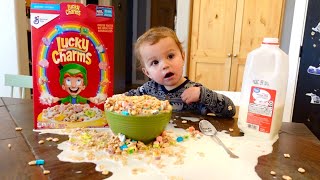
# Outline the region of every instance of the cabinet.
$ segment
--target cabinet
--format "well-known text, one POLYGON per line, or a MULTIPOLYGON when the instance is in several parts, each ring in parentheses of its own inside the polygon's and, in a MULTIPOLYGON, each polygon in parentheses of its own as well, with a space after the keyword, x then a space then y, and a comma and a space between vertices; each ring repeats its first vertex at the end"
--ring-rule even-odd
POLYGON ((188 75, 191 80, 201 83, 207 87, 214 90, 241 91, 243 73, 247 55, 250 51, 260 46, 263 37, 277 37, 280 39, 283 11, 284 11, 284 0, 198 0, 192 2, 192 7, 190 33, 190 52, 189 57, 188 75))

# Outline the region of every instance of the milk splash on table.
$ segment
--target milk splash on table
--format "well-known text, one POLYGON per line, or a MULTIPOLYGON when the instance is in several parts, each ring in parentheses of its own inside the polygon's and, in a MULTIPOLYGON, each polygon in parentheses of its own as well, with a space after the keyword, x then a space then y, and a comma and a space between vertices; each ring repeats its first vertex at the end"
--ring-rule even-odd
MULTIPOLYGON (((230 158, 223 148, 211 138, 207 136, 203 136, 200 138, 190 138, 180 143, 177 148, 182 148, 180 152, 184 155, 182 163, 175 163, 175 159, 171 157, 162 155, 161 159, 163 166, 161 168, 153 163, 148 162, 143 156, 137 153, 128 155, 128 160, 126 166, 120 161, 112 160, 107 151, 93 151, 89 149, 79 152, 72 150, 71 145, 68 141, 63 142, 57 146, 62 151, 58 156, 59 161, 74 162, 91 162, 96 164, 96 170, 99 171, 107 170, 113 173, 108 179, 151 179, 155 180, 172 179, 182 179, 186 180, 197 179, 207 180, 218 179, 239 179, 239 177, 246 177, 246 179, 260 179, 255 171, 255 167, 258 161, 258 157, 272 152, 272 145, 277 139, 270 141, 260 141, 249 136, 237 137, 232 137, 225 132, 218 132, 217 136, 224 142, 226 146, 240 157, 237 159, 230 158), (88 154, 94 154, 95 158, 89 158, 88 154)), ((174 128, 173 124, 169 124, 166 130, 171 130, 174 134, 178 136, 186 134, 185 129, 174 128)), ((39 130, 39 132, 48 133, 67 134, 66 132, 55 130, 39 130)), ((112 132, 109 128, 99 130, 112 132)))

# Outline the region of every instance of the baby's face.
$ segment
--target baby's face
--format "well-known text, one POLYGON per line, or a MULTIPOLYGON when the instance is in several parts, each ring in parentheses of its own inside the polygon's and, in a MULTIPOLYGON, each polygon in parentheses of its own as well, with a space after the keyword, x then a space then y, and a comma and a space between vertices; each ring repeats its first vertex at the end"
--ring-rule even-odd
POLYGON ((158 43, 151 45, 147 42, 142 44, 140 47, 140 53, 144 64, 143 71, 147 76, 157 82, 157 83, 165 86, 167 90, 171 90, 178 86, 184 82, 184 78, 182 77, 183 71, 184 60, 184 56, 181 52, 178 46, 172 38, 168 37, 160 40, 158 43))

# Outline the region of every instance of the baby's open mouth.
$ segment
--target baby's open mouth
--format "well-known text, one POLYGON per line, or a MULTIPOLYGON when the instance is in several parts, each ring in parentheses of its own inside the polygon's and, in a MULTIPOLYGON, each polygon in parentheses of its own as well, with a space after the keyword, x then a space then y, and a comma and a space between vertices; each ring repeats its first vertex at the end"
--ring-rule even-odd
POLYGON ((174 75, 172 72, 170 72, 166 74, 164 78, 168 78, 174 75))

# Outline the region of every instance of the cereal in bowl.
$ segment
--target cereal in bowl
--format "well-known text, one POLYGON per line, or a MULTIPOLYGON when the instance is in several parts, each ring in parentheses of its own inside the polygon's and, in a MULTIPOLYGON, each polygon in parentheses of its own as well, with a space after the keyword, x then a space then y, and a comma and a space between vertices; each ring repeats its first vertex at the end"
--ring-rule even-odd
POLYGON ((157 114, 161 112, 170 112, 172 111, 172 107, 169 102, 168 100, 162 101, 152 96, 147 95, 137 96, 127 96, 123 94, 117 94, 107 99, 104 105, 105 109, 106 110, 114 112, 125 115, 144 115, 157 114))
POLYGON ((158 99, 155 97, 147 95, 137 96, 127 96, 123 94, 112 95, 114 96, 107 98, 104 105, 105 109, 105 110, 114 112, 125 115, 144 115, 157 114, 163 112, 170 112, 172 111, 172 107, 169 102, 168 100, 163 101, 158 99))

